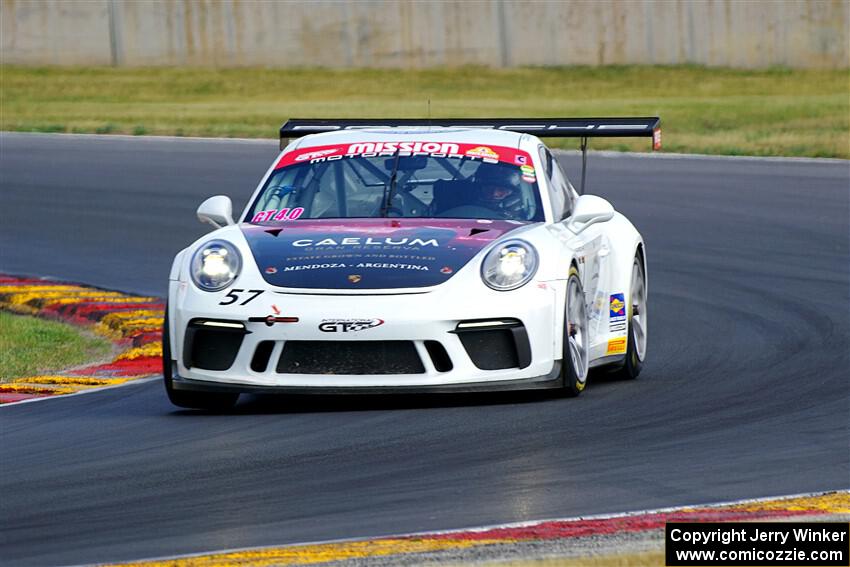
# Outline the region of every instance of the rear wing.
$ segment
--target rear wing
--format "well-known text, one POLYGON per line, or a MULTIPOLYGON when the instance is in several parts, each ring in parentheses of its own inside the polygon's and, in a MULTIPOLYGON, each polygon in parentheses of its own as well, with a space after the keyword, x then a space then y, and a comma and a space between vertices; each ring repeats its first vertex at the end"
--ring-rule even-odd
POLYGON ((503 130, 540 137, 577 138, 581 139, 582 161, 582 172, 581 193, 584 193, 586 170, 587 144, 589 137, 648 137, 652 139, 652 150, 659 150, 661 146, 660 117, 598 117, 596 118, 503 118, 485 119, 481 118, 461 119, 289 119, 280 129, 280 150, 284 149, 289 139, 316 133, 373 128, 414 127, 422 128, 433 127, 459 127, 503 130))
POLYGON ((295 138, 314 133, 371 128, 416 127, 460 127, 504 130, 532 135, 539 137, 570 137, 579 138, 602 137, 653 137, 653 150, 660 150, 660 117, 615 117, 613 118, 556 118, 440 119, 290 119, 280 129, 281 150, 285 147, 287 139, 295 138))

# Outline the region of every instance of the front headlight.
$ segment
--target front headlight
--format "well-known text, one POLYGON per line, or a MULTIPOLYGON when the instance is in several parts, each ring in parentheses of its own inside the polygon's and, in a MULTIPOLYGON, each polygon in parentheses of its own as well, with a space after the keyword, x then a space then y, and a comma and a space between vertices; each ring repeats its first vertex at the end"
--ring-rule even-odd
POLYGON ((241 258, 237 249, 227 241, 215 240, 202 245, 193 255, 190 273, 193 281, 203 291, 218 291, 230 285, 239 274, 241 267, 241 258))
POLYGON ((482 263, 481 275, 484 283, 496 291, 506 291, 516 289, 524 285, 530 281, 536 272, 538 265, 538 255, 533 245, 521 240, 511 240, 498 245, 489 252, 482 263))

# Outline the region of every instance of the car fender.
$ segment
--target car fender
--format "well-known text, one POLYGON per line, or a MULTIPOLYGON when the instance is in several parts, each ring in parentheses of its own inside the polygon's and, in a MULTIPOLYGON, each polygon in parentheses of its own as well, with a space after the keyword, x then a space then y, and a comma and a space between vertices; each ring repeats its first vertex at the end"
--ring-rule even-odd
POLYGON ((646 260, 643 240, 640 234, 626 217, 619 213, 615 213, 614 217, 605 224, 605 241, 603 245, 599 287, 595 297, 590 300, 589 313, 591 332, 590 361, 605 363, 621 359, 624 354, 628 329, 628 315, 631 298, 631 281, 633 261, 638 248, 643 250, 644 273, 646 274, 646 260), (620 308, 621 302, 623 315, 615 315, 620 308))

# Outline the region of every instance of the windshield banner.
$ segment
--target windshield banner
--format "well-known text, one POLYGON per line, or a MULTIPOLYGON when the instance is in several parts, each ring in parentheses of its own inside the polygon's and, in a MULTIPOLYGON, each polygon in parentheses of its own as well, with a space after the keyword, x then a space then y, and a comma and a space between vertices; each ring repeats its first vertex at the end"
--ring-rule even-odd
POLYGON ((283 155, 277 164, 276 169, 303 163, 320 163, 355 157, 393 157, 398 151, 401 156, 415 156, 419 155, 433 157, 464 158, 492 163, 502 162, 520 166, 525 166, 533 171, 531 159, 527 152, 510 147, 476 144, 462 144, 449 142, 421 141, 379 141, 377 142, 361 142, 313 147, 294 150, 283 155))

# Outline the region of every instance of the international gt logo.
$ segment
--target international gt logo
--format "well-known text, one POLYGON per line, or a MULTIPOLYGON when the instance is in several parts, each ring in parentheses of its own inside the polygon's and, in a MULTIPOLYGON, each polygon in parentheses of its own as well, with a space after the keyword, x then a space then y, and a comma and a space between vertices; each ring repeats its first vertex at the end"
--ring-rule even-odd
POLYGON ((361 331, 377 327, 384 324, 384 320, 375 318, 376 319, 326 319, 322 320, 318 327, 320 331, 332 333, 339 332, 354 332, 361 331))

